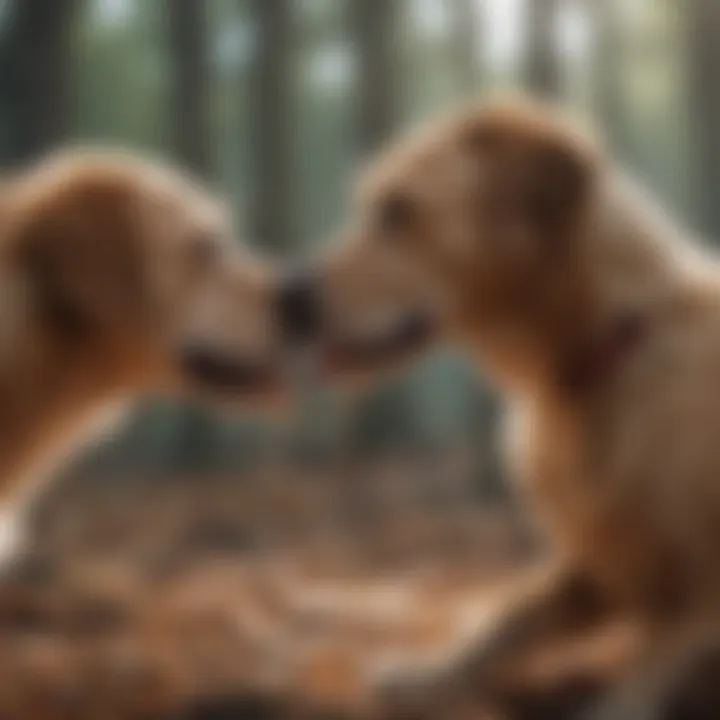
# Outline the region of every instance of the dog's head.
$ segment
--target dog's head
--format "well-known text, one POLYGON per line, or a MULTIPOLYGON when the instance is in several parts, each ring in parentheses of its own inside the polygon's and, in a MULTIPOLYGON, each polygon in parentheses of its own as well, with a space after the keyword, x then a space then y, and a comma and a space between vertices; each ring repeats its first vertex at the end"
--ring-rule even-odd
POLYGON ((278 353, 274 330, 272 276, 238 246, 220 205, 196 183, 173 170, 120 155, 69 155, 49 161, 8 185, 3 223, 5 262, 24 283, 30 316, 39 339, 60 358, 87 359, 89 373, 104 374, 122 390, 180 391, 232 399, 263 396, 276 388, 278 353))
POLYGON ((408 138, 375 161, 360 182, 355 212, 340 238, 319 259, 311 277, 315 303, 319 307, 317 324, 331 369, 347 375, 383 369, 420 350, 440 337, 499 354, 507 371, 521 372, 522 357, 541 330, 560 334, 572 325, 584 297, 580 235, 594 184, 594 151, 546 111, 512 105, 466 112, 408 138))

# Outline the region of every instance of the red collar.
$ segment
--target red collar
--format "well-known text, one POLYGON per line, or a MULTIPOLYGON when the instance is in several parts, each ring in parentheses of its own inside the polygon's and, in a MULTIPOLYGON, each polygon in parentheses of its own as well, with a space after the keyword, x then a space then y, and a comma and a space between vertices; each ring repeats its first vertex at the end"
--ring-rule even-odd
POLYGON ((644 319, 634 314, 625 314, 617 317, 612 325, 605 334, 578 354, 569 365, 567 372, 563 374, 563 385, 573 390, 587 390, 597 386, 614 374, 623 361, 636 350, 647 334, 647 327, 644 319))

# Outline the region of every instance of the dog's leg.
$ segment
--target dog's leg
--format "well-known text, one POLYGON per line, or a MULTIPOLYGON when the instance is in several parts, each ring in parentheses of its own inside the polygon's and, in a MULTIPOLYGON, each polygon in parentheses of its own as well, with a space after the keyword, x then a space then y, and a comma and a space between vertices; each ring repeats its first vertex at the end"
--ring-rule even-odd
POLYGON ((30 505, 22 502, 13 502, 6 505, 0 512, 0 591, 9 588, 17 588, 19 584, 36 583, 50 576, 52 565, 47 554, 36 552, 28 540, 28 515, 30 511, 30 505))
POLYGON ((720 716, 720 635, 714 622, 695 623, 681 623, 671 628, 656 628, 653 640, 648 643, 643 652, 624 676, 583 720, 714 720, 720 716))
POLYGON ((18 551, 22 544, 24 520, 22 513, 12 506, 6 506, 0 510, 0 576, 10 566, 18 551))
POLYGON ((572 569, 562 567, 548 572, 534 573, 503 602, 489 629, 440 661, 395 669, 382 673, 378 679, 380 702, 386 712, 423 717, 438 717, 437 713, 458 701, 463 702, 493 697, 493 686, 503 672, 530 650, 538 648, 543 642, 579 630, 594 623, 604 614, 606 607, 600 592, 581 574, 572 569))

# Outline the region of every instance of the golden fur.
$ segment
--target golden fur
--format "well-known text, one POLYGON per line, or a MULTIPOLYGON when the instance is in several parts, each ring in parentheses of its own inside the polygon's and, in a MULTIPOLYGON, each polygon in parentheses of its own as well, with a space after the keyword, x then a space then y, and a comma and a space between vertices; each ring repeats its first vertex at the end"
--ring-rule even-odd
POLYGON ((432 319, 434 336, 455 343, 502 387, 507 398, 506 454, 514 478, 546 530, 553 550, 553 567, 505 602, 490 631, 419 681, 412 671, 398 691, 432 690, 438 705, 421 699, 428 713, 447 702, 441 688, 491 689, 493 674, 516 654, 549 634, 566 631, 614 613, 634 617, 656 637, 660 628, 682 627, 686 620, 714 619, 720 597, 720 574, 714 570, 720 541, 720 450, 716 425, 720 418, 720 265, 647 199, 600 150, 567 122, 541 107, 510 104, 462 112, 398 143, 373 163, 362 180, 358 207, 342 242, 319 261, 320 285, 325 311, 325 342, 340 374, 379 370, 399 354, 389 352, 393 326, 418 313, 432 319), (600 362, 628 320, 637 329, 630 343, 600 362))
POLYGON ((31 492, 41 474, 97 423, 101 415, 138 391, 230 396, 256 395, 270 387, 224 388, 210 387, 189 372, 184 362, 191 351, 213 353, 229 365, 234 361, 266 367, 268 380, 277 357, 271 318, 271 275, 232 247, 232 235, 219 205, 205 191, 179 172, 118 154, 68 152, 6 181, 0 197, 0 468, 2 498, 14 508, 19 497, 31 492))

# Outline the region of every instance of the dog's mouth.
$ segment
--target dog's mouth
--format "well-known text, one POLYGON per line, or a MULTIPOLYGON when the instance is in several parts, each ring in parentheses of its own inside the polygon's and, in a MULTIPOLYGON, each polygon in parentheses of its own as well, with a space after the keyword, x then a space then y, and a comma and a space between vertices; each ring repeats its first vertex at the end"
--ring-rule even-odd
POLYGON ((324 363, 329 373, 379 370, 386 366, 408 359, 424 350, 436 337, 436 324, 427 313, 417 311, 406 315, 389 329, 381 333, 359 337, 339 336, 327 340, 324 345, 324 363))
POLYGON ((182 351, 180 361, 183 374, 195 386, 204 391, 231 397, 256 395, 270 392, 280 385, 280 375, 278 367, 271 362, 263 362, 235 356, 207 348, 193 347, 182 351))

